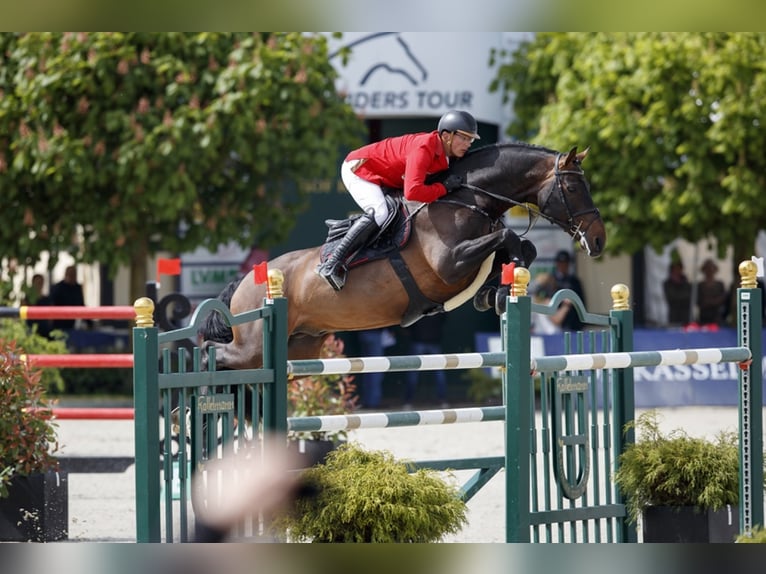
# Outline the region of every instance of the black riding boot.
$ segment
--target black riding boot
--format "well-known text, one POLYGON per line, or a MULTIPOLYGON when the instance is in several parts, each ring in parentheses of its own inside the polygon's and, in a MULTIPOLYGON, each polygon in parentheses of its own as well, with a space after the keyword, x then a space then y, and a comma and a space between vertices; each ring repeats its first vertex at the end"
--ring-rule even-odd
POLYGON ((338 245, 325 262, 317 267, 316 273, 326 279, 336 291, 341 290, 345 283, 348 270, 346 264, 366 242, 380 230, 372 215, 366 214, 357 219, 338 245))

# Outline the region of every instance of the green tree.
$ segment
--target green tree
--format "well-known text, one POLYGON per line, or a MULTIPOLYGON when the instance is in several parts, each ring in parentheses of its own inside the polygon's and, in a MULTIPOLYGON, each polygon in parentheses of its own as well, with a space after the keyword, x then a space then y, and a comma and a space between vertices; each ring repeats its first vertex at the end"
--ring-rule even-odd
POLYGON ((301 180, 332 175, 342 149, 359 143, 362 124, 335 89, 336 73, 329 61, 325 36, 294 33, 78 33, 0 34, 0 195, 3 199, 0 257, 11 257, 26 265, 38 262, 41 251, 70 252, 80 261, 108 263, 113 273, 119 265, 130 265, 133 296, 143 293, 147 257, 160 251, 181 253, 203 246, 215 251, 218 245, 233 240, 244 246, 268 247, 284 239, 306 203, 298 185, 301 180))
POLYGON ((592 185, 592 192, 608 228, 610 253, 635 253, 648 244, 658 250, 679 237, 693 242, 716 238, 719 252, 732 245, 735 263, 749 258, 766 215, 766 165, 763 103, 766 99, 766 33, 545 33, 525 42, 513 53, 494 53, 491 61, 499 67, 492 88, 500 90, 517 115, 508 135, 561 149, 573 145, 590 146, 592 152, 586 166, 592 185))

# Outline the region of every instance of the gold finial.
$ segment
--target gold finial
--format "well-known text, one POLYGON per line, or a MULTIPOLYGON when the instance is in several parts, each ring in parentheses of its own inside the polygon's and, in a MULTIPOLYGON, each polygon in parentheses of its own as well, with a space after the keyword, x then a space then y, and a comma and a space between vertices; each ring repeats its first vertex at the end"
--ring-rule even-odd
POLYGON ((284 296, 283 293, 284 276, 282 271, 278 269, 270 269, 268 272, 268 278, 269 296, 272 298, 280 298, 284 296))
POLYGON ((616 284, 612 287, 610 292, 613 302, 612 310, 629 310, 630 308, 629 301, 630 291, 627 285, 619 283, 621 284, 616 284))
POLYGON ((512 294, 515 296, 527 296, 527 291, 531 276, 529 270, 523 267, 518 267, 514 269, 513 284, 513 289, 512 294))
POLYGON ((154 304, 153 300, 147 297, 141 297, 135 301, 133 306, 136 314, 136 327, 153 327, 154 323, 153 318, 154 304))
POLYGON ((757 264, 751 260, 746 260, 739 264, 738 268, 741 279, 741 288, 752 289, 757 288, 757 264))

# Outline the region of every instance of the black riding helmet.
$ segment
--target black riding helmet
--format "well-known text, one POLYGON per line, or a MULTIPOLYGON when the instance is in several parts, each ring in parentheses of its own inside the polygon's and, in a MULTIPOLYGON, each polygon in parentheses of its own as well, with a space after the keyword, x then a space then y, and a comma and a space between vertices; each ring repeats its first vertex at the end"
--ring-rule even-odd
POLYGON ((455 132, 461 132, 462 134, 477 140, 480 139, 477 128, 477 123, 474 117, 468 112, 457 110, 450 110, 440 118, 437 129, 440 134, 442 131, 455 132))

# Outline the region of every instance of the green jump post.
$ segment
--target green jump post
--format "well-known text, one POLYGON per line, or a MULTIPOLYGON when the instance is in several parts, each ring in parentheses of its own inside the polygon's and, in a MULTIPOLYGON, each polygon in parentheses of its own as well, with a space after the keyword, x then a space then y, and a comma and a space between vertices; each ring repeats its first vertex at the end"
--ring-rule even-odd
MULTIPOLYGON (((613 386, 614 400, 613 407, 615 412, 613 434, 613 461, 614 469, 618 469, 620 453, 624 453, 628 445, 635 442, 635 432, 632 427, 626 430, 626 423, 635 419, 634 368, 613 369, 614 382, 613 386)), ((615 284, 610 291, 613 303, 610 313, 611 345, 611 352, 634 352, 634 327, 633 312, 630 306, 630 289, 624 284, 615 284)), ((617 518, 617 530, 618 542, 637 542, 637 525, 630 523, 627 514, 617 518)), ((617 488, 617 503, 625 504, 622 495, 617 488)))
POLYGON ((284 275, 280 269, 268 270, 268 296, 264 300, 264 307, 270 309, 271 313, 264 319, 263 356, 263 368, 272 370, 274 374, 273 384, 266 386, 264 390, 264 430, 272 434, 286 439, 287 429, 287 344, 288 337, 287 328, 287 300, 283 294, 284 275))
POLYGON ((754 526, 764 526, 763 495, 763 420, 762 359, 762 295, 757 283, 757 265, 752 261, 743 261, 739 266, 741 285, 737 292, 737 317, 738 345, 749 348, 751 352, 751 361, 746 364, 740 364, 739 379, 739 505, 740 533, 750 535, 754 526))
POLYGON ((135 419, 134 424, 136 507, 136 542, 161 542, 160 513, 156 511, 160 505, 160 462, 156 452, 149 452, 149 445, 158 445, 160 439, 157 419, 159 388, 157 364, 159 359, 158 329, 153 322, 154 303, 149 297, 142 297, 135 301, 136 324, 133 330, 134 368, 133 378, 135 419))
POLYGON ((525 268, 515 268, 512 291, 507 300, 502 337, 506 361, 503 377, 503 396, 506 410, 505 441, 506 515, 506 542, 530 542, 529 508, 530 504, 530 432, 531 424, 530 403, 532 399, 532 387, 530 371, 531 359, 531 301, 527 293, 531 273, 525 268))

